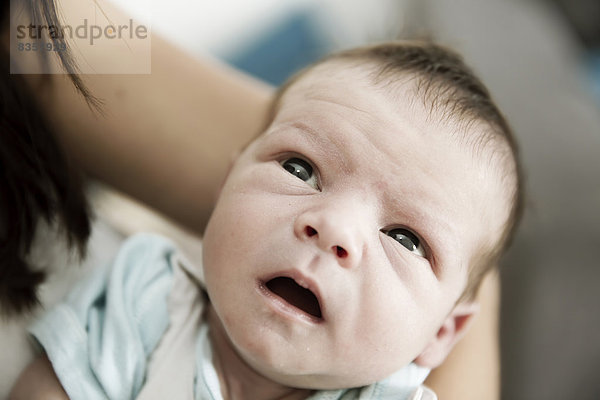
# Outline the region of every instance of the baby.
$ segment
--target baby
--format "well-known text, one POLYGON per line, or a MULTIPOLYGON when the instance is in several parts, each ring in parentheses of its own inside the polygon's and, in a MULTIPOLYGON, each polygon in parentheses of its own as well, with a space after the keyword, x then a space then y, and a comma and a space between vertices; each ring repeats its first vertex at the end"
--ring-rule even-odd
POLYGON ((494 266, 513 233, 521 206, 521 181, 515 143, 506 123, 481 83, 454 53, 432 44, 416 42, 393 42, 338 53, 301 72, 277 92, 268 129, 245 148, 231 168, 205 233, 202 269, 185 259, 168 240, 147 234, 128 241, 110 268, 98 271, 31 329, 43 347, 64 389, 71 399, 124 398, 326 399, 433 398, 420 386, 429 369, 438 366, 464 333, 477 309, 475 295, 484 274, 494 266))

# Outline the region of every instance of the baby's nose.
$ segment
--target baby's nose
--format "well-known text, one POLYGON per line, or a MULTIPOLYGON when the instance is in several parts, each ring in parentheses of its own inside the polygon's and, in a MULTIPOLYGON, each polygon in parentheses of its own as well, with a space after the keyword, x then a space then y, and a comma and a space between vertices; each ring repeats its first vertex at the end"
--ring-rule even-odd
POLYGON ((295 226, 295 233, 298 238, 304 241, 312 242, 324 252, 334 255, 337 261, 342 267, 351 268, 357 264, 361 256, 361 242, 358 230, 353 225, 352 221, 345 221, 337 219, 332 215, 324 211, 310 211, 304 213, 298 217, 295 226))
MULTIPOLYGON (((337 257, 342 258, 342 259, 348 257, 348 252, 342 246, 338 245, 334 245, 333 247, 332 245, 332 250, 335 254, 336 252, 337 257)), ((317 236, 318 239, 318 232, 314 227, 310 226, 306 226, 305 229, 305 233, 307 237, 310 237, 317 236)))

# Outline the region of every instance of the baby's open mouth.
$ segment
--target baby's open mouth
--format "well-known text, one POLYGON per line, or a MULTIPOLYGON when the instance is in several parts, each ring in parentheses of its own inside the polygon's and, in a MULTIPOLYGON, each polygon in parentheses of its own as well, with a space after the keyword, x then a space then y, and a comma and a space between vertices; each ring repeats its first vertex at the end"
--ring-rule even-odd
POLYGON ((266 282, 265 286, 273 293, 281 298, 293 306, 316 318, 322 319, 321 308, 318 299, 312 291, 301 286, 292 278, 280 276, 272 279, 266 282))

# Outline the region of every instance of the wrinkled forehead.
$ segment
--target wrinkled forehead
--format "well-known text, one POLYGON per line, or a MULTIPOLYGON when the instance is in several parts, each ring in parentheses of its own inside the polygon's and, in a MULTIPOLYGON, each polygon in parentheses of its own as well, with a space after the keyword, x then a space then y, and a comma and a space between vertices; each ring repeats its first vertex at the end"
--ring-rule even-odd
POLYGON ((471 151, 473 157, 481 158, 479 161, 492 166, 495 171, 504 171, 503 178, 510 187, 515 182, 508 182, 515 173, 514 160, 511 149, 506 139, 487 122, 467 115, 463 112, 453 112, 452 101, 443 99, 448 96, 448 92, 435 93, 439 88, 426 89, 418 73, 408 72, 396 74, 394 78, 383 78, 375 62, 356 62, 334 59, 315 66, 295 78, 284 88, 277 101, 275 119, 283 106, 292 107, 299 106, 309 98, 319 98, 330 101, 345 100, 347 105, 364 114, 375 108, 386 111, 388 115, 403 118, 419 128, 423 134, 439 135, 448 135, 471 151))
POLYGON ((420 122, 430 130, 436 127, 450 128, 457 133, 468 131, 480 122, 462 118, 441 105, 449 103, 441 98, 446 94, 435 95, 436 90, 429 90, 423 83, 423 79, 418 73, 407 71, 390 74, 382 74, 379 65, 373 61, 338 59, 333 59, 314 66, 294 77, 280 89, 274 105, 274 118, 283 106, 297 106, 311 96, 333 101, 344 100, 359 111, 377 106, 382 109, 387 108, 393 113, 398 114, 403 111, 405 116, 416 115, 427 117, 420 122))
MULTIPOLYGON (((337 60, 331 60, 315 65, 293 77, 280 88, 278 97, 276 100, 276 110, 291 102, 301 101, 308 96, 320 91, 333 97, 343 95, 346 89, 351 89, 351 87, 372 87, 370 76, 372 72, 372 67, 365 65, 361 65, 347 61, 337 60)), ((364 99, 359 96, 352 99, 356 104, 360 104, 364 99)))

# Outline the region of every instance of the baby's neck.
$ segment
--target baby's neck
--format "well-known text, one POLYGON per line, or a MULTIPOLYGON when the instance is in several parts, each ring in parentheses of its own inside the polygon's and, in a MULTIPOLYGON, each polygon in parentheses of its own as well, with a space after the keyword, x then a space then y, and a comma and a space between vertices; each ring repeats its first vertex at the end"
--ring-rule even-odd
POLYGON ((208 303, 207 318, 210 329, 210 336, 213 352, 213 361, 219 378, 223 400, 303 400, 310 396, 312 390, 293 388, 279 384, 258 373, 247 364, 239 355, 228 338, 220 321, 213 307, 208 303))

